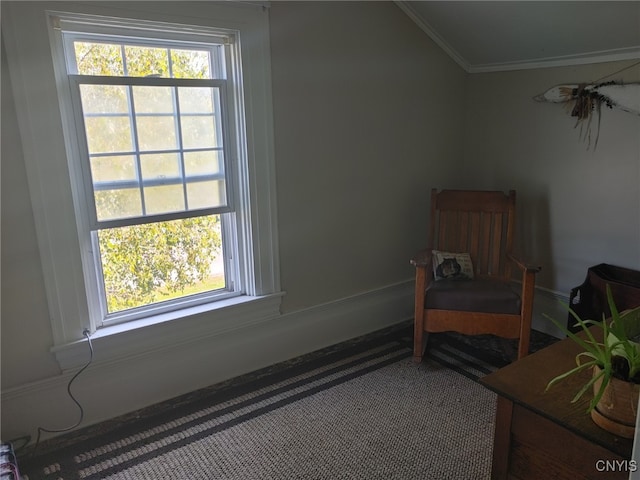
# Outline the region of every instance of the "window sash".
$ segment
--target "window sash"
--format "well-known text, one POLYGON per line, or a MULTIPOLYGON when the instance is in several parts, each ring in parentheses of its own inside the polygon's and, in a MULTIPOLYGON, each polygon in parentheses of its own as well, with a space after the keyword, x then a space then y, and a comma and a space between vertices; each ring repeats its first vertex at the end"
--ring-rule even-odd
POLYGON ((232 42, 232 37, 227 33, 229 29, 220 29, 191 25, 186 30, 184 25, 165 22, 161 23, 139 19, 130 19, 89 15, 79 13, 61 12, 50 12, 53 28, 62 31, 66 40, 73 39, 77 35, 85 39, 89 37, 106 36, 113 38, 146 42, 150 45, 162 43, 164 47, 171 41, 180 42, 181 45, 191 46, 204 45, 225 45, 232 42))
POLYGON ((176 219, 203 215, 227 213, 234 210, 232 202, 228 145, 226 122, 227 102, 226 80, 161 78, 149 77, 119 77, 76 75, 69 75, 73 108, 80 147, 80 162, 89 217, 89 228, 93 230, 176 219), (142 150, 139 144, 139 139, 134 126, 138 119, 145 117, 136 113, 132 106, 123 114, 132 125, 132 149, 120 152, 108 152, 108 155, 126 155, 134 158, 135 178, 126 181, 104 182, 94 181, 91 169, 91 159, 106 155, 101 153, 90 154, 85 119, 91 117, 83 112, 81 89, 82 85, 96 85, 123 86, 130 90, 136 86, 149 87, 168 87, 174 89, 173 95, 179 88, 208 88, 218 92, 219 105, 214 105, 212 115, 215 119, 219 146, 200 148, 184 148, 182 130, 177 125, 182 117, 178 107, 169 117, 176 123, 176 148, 155 150, 142 150), (130 187, 138 190, 141 204, 141 213, 115 218, 99 218, 96 202, 96 192, 115 186, 121 190, 130 187), (184 208, 155 213, 145 211, 144 207, 145 189, 164 185, 182 186, 184 198, 184 208), (179 157, 178 176, 162 179, 145 179, 141 171, 141 155, 173 153, 179 157), (204 175, 186 175, 183 155, 205 150, 221 152, 223 158, 221 168, 222 172, 204 175), (202 208, 188 208, 187 188, 204 181, 213 181, 220 182, 223 195, 218 204, 202 208))
MULTIPOLYGON (((187 50, 207 52, 209 57, 209 71, 210 79, 227 79, 227 69, 225 64, 226 48, 231 41, 227 38, 217 43, 204 43, 171 39, 163 37, 162 39, 155 38, 139 37, 115 33, 111 31, 107 33, 97 33, 105 29, 98 26, 94 26, 96 30, 91 33, 62 32, 66 70, 69 75, 80 74, 77 63, 75 47, 75 42, 97 44, 116 45, 120 47, 137 47, 157 49, 187 50)), ((125 56, 123 51, 122 61, 125 62, 125 56)), ((124 29, 128 34, 130 29, 124 29)), ((117 75, 104 75, 108 76, 119 76, 117 75)))
POLYGON ((225 288, 177 297, 173 299, 156 302, 111 313, 108 311, 103 269, 99 251, 98 231, 90 232, 92 248, 96 253, 93 258, 98 292, 98 303, 100 312, 96 327, 103 327, 125 323, 171 312, 186 308, 193 307, 240 296, 245 292, 241 289, 239 266, 235 259, 237 255, 237 239, 235 234, 236 226, 236 220, 233 213, 221 215, 222 255, 224 263, 225 288))

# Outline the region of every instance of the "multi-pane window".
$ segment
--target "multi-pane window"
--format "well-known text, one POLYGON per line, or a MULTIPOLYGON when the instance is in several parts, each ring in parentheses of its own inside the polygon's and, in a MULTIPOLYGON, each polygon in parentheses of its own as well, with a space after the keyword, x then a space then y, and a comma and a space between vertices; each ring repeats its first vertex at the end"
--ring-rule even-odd
POLYGON ((93 338, 103 360, 148 354, 277 319, 283 293, 280 289, 269 36, 269 9, 261 2, 5 2, 2 8, 3 61, 7 61, 29 188, 53 340, 52 352, 63 370, 78 368, 86 361, 85 331, 97 332, 93 338))
POLYGON ((233 110, 227 106, 231 99, 226 77, 229 63, 223 39, 200 42, 108 34, 63 29, 62 34, 78 150, 71 166, 79 171, 81 198, 95 265, 96 287, 103 322, 130 319, 156 312, 227 297, 241 292, 235 235, 235 203, 231 159, 234 155, 228 124, 233 110))

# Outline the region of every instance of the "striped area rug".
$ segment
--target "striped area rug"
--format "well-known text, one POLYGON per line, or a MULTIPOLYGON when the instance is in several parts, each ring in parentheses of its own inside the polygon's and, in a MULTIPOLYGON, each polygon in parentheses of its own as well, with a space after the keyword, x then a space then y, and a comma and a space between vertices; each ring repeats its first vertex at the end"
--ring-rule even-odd
POLYGON ((418 366, 411 361, 411 331, 407 328, 396 328, 317 352, 271 368, 170 401, 104 425, 87 428, 43 446, 38 454, 20 458, 24 480, 125 479, 257 479, 489 479, 496 396, 476 382, 477 378, 506 364, 510 346, 492 338, 469 339, 451 334, 431 335, 428 358, 418 366))

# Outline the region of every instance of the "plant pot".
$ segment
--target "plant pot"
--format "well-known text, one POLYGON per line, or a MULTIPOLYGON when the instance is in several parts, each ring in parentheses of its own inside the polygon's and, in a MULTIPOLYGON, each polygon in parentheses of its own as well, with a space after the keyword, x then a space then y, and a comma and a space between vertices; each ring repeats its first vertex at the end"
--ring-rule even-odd
MULTIPOLYGON (((602 428, 616 435, 628 438, 634 438, 637 412, 640 390, 640 385, 613 377, 605 389, 604 393, 597 405, 591 412, 591 416, 594 422, 602 428)), ((594 384, 594 394, 599 391, 603 379, 598 379, 594 384)), ((594 377, 602 370, 595 365, 593 371, 594 377)))

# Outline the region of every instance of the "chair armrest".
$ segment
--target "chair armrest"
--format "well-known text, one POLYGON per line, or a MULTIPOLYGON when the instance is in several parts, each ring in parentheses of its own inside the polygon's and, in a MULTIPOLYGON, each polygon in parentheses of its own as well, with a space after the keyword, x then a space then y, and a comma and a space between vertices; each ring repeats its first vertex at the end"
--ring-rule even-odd
POLYGON ((507 254, 507 258, 515 263, 519 268, 525 272, 538 273, 542 267, 538 265, 527 263, 518 257, 512 254, 507 254))
POLYGON ((410 261, 410 263, 416 267, 426 267, 432 264, 432 250, 429 248, 418 251, 410 261))
POLYGON ((432 251, 430 247, 417 252, 410 261, 411 264, 415 266, 415 318, 422 318, 425 305, 425 297, 427 288, 428 288, 433 280, 432 257, 432 251))

